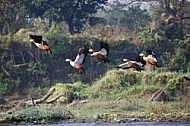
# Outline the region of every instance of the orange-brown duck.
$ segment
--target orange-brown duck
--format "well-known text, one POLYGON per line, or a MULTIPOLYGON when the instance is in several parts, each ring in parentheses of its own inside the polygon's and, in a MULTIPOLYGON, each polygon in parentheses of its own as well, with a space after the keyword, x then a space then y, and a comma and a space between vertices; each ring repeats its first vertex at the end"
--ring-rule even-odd
POLYGON ((151 50, 147 50, 147 52, 148 56, 144 55, 146 54, 141 53, 140 56, 143 57, 143 61, 144 60, 148 63, 157 67, 161 67, 162 66, 158 61, 156 56, 151 50))
POLYGON ((65 61, 70 63, 71 66, 76 69, 79 70, 80 73, 85 73, 85 71, 82 66, 82 65, 84 62, 89 52, 89 48, 83 47, 81 47, 81 49, 80 47, 77 55, 74 61, 73 61, 70 59, 66 59, 65 61))
POLYGON ((89 52, 93 53, 90 55, 93 56, 102 61, 105 63, 106 62, 110 62, 110 61, 107 57, 107 56, 109 53, 109 47, 108 43, 104 42, 100 42, 100 47, 101 47, 99 51, 97 52, 92 49, 89 49, 89 52))
POLYGON ((144 68, 145 64, 147 63, 142 60, 143 61, 138 60, 140 61, 125 59, 122 60, 126 63, 123 63, 117 66, 117 68, 127 69, 132 68, 136 69, 138 71, 144 70, 144 68))
POLYGON ((37 46, 38 48, 47 52, 48 55, 48 52, 52 53, 51 49, 49 47, 47 42, 43 40, 42 36, 34 35, 30 35, 31 40, 30 38, 29 42, 30 42, 37 46))

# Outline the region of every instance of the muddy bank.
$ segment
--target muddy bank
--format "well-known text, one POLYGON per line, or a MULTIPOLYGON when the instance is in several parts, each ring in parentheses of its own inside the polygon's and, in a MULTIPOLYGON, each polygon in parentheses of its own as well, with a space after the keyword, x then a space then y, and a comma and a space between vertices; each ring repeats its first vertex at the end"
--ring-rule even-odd
POLYGON ((163 114, 165 113, 159 114, 152 113, 146 114, 138 114, 140 113, 132 114, 118 114, 120 113, 115 114, 105 113, 101 114, 97 114, 89 116, 88 115, 84 116, 75 116, 70 113, 65 113, 65 115, 61 115, 57 116, 56 114, 53 116, 42 116, 40 117, 39 115, 28 117, 24 116, 21 114, 9 114, 2 116, 1 114, 0 123, 0 124, 4 125, 5 124, 51 124, 70 123, 94 123, 92 122, 99 123, 121 123, 140 122, 150 122, 154 121, 159 122, 189 122, 190 124, 190 113, 171 113, 163 114))

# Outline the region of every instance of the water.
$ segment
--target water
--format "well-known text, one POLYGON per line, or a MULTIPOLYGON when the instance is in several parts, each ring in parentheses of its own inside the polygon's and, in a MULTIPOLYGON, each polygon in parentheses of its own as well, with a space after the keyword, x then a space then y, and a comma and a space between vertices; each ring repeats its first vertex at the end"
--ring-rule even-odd
POLYGON ((190 126, 190 122, 139 122, 123 123, 98 123, 94 122, 90 123, 80 123, 66 122, 68 123, 54 124, 42 124, 38 125, 34 124, 36 125, 29 124, 26 126, 190 126))

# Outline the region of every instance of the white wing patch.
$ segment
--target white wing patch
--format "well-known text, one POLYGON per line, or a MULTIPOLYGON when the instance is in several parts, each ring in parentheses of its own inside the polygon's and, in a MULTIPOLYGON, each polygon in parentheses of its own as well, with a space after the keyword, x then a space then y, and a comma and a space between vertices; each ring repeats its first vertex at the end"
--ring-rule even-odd
POLYGON ((79 56, 79 53, 76 57, 74 62, 81 65, 82 64, 85 57, 83 53, 82 52, 79 56))
POLYGON ((129 66, 127 61, 126 63, 120 64, 119 67, 124 68, 128 68, 129 66))
POLYGON ((42 44, 39 43, 33 43, 38 47, 42 44))
POLYGON ((133 63, 138 65, 142 67, 144 65, 140 62, 134 61, 130 61, 133 63))
POLYGON ((152 59, 153 60, 157 62, 157 59, 152 55, 148 55, 147 57, 152 59))
POLYGON ((105 48, 103 48, 97 53, 103 54, 101 55, 107 56, 107 52, 105 48))

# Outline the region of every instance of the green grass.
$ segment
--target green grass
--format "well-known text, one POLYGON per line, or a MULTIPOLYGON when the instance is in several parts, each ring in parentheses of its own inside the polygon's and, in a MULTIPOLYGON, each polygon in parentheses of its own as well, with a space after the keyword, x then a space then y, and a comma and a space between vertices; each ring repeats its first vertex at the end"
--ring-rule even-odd
MULTIPOLYGON (((137 117, 141 112, 145 115, 150 114, 149 117, 153 118, 151 114, 158 116, 157 114, 163 114, 180 112, 190 113, 190 104, 188 99, 190 93, 187 89, 189 82, 183 79, 183 76, 187 76, 187 74, 180 73, 174 72, 166 72, 158 73, 157 71, 149 72, 137 72, 125 70, 111 70, 104 75, 101 79, 94 82, 92 86, 88 86, 80 82, 64 84, 58 83, 50 88, 55 88, 55 91, 51 97, 47 101, 55 97, 60 94, 64 94, 56 103, 52 104, 41 104, 41 108, 26 108, 20 111, 8 114, 9 117, 12 116, 20 118, 32 118, 45 119, 47 118, 56 120, 70 118, 73 114, 75 118, 76 117, 81 118, 85 117, 90 118, 94 118, 95 114, 101 117, 107 117, 106 113, 115 114, 122 113, 128 115, 135 113, 137 117), (154 101, 148 102, 153 93, 160 89, 165 91, 169 98, 174 101, 165 102, 154 101), (73 106, 68 105, 74 100, 84 100, 88 98, 88 102, 83 104, 77 104, 73 106), (66 99, 66 102, 59 102, 63 99, 66 99), (187 100, 179 100, 183 98, 187 100)), ((0 115, 1 117, 4 115, 0 115)))
MULTIPOLYGON (((114 100, 120 97, 124 98, 127 97, 140 96, 151 95, 156 91, 160 89, 165 90, 168 94, 172 95, 171 94, 175 93, 174 97, 178 95, 178 96, 183 94, 180 93, 182 92, 182 88, 185 88, 188 84, 188 82, 183 79, 184 78, 182 77, 187 75, 185 73, 169 72, 162 72, 160 73, 156 71, 148 72, 140 72, 124 70, 110 70, 101 78, 93 83, 92 86, 88 86, 85 84, 80 83, 82 82, 77 82, 72 84, 70 83, 66 84, 58 83, 51 87, 57 89, 51 97, 51 98, 61 93, 64 93, 67 98, 71 97, 70 101, 74 100, 75 99, 99 99, 114 100)), ((184 94, 186 93, 185 91, 184 94)))
MULTIPOLYGON (((114 110, 115 111, 141 111, 145 112, 145 111, 149 112, 156 111, 162 111, 161 108, 155 107, 158 103, 158 107, 163 102, 159 102, 151 108, 147 103, 153 93, 160 89, 166 92, 167 96, 172 100, 175 100, 186 95, 188 90, 185 89, 189 83, 182 78, 187 75, 186 73, 168 72, 160 72, 156 71, 146 72, 148 71, 143 72, 139 72, 128 70, 109 70, 101 79, 94 82, 92 86, 88 86, 79 82, 71 84, 64 84, 58 83, 51 87, 56 89, 56 90, 51 97, 52 98, 61 93, 65 94, 63 97, 67 99, 66 105, 70 103, 76 99, 81 100, 88 99, 90 102, 83 105, 78 105, 74 108, 70 107, 75 111, 77 108, 77 112, 81 113, 85 112, 92 112, 92 113, 100 111, 104 111, 105 112, 114 110), (119 98, 122 100, 119 100, 119 104, 109 104, 119 98), (184 94, 180 93, 184 90, 184 94)), ((175 109, 179 108, 179 110, 186 110, 188 107, 188 103, 187 106, 183 103, 175 105, 179 107, 171 107, 169 104, 166 108, 170 111, 170 109, 175 109)), ((71 109, 67 105, 66 108, 71 109)))
POLYGON ((29 118, 42 119, 50 118, 51 119, 67 119, 70 115, 71 117, 71 113, 69 111, 63 110, 60 109, 56 107, 56 108, 51 109, 47 110, 49 109, 39 108, 26 108, 22 110, 18 111, 12 114, 14 115, 11 116, 16 116, 16 115, 20 118, 27 118, 25 119, 29 118))

